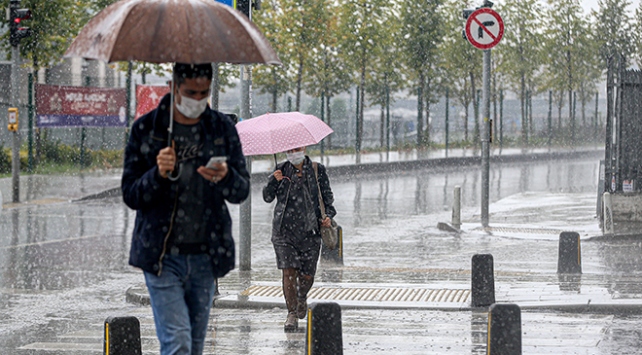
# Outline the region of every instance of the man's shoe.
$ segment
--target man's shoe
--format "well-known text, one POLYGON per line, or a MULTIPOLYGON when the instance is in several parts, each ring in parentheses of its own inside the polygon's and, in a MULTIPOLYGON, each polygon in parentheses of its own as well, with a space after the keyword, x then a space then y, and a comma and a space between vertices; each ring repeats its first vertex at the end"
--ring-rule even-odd
POLYGON ((296 314, 297 312, 297 317, 300 319, 302 319, 306 317, 308 311, 307 300, 305 299, 299 299, 297 305, 296 314))
POLYGON ((287 332, 293 332, 297 330, 298 326, 298 321, 296 313, 292 312, 288 314, 287 318, 284 324, 284 331, 287 332))

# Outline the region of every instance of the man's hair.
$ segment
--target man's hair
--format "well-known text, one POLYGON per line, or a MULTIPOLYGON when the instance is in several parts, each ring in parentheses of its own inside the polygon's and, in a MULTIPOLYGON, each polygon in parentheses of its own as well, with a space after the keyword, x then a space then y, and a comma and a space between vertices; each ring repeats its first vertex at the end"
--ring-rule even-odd
POLYGON ((176 86, 179 87, 186 79, 205 78, 212 81, 212 75, 213 71, 211 63, 201 64, 197 64, 175 63, 173 70, 173 79, 176 86))

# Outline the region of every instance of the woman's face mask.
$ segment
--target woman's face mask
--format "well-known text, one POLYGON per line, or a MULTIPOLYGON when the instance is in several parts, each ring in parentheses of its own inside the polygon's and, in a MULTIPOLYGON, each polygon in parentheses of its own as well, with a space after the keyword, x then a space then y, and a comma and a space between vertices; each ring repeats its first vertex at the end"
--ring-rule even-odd
POLYGON ((188 118, 193 119, 198 119, 205 110, 207 106, 208 100, 207 96, 201 100, 196 100, 183 96, 182 96, 180 104, 176 103, 176 107, 181 114, 188 118))
POLYGON ((296 152, 286 153, 287 160, 292 164, 295 165, 302 163, 305 158, 305 152, 303 151, 294 151, 296 152))

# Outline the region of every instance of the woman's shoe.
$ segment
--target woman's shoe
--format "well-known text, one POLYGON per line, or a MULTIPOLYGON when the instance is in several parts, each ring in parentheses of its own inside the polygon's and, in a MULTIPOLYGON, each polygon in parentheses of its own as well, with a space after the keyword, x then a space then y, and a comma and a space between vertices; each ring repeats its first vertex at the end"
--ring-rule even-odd
POLYGON ((296 331, 298 327, 298 323, 297 314, 293 312, 289 312, 291 313, 288 313, 287 318, 284 324, 284 331, 287 332, 292 332, 296 331))
POLYGON ((306 317, 308 311, 307 300, 305 299, 299 299, 297 305, 296 314, 297 312, 297 317, 300 319, 302 319, 306 317))

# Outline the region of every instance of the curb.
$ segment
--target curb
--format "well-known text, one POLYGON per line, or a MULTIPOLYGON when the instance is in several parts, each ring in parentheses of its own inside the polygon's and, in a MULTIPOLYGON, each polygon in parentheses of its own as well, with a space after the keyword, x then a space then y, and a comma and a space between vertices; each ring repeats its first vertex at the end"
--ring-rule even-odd
MULTIPOLYGON (((585 303, 531 302, 517 302, 509 300, 504 301, 499 300, 495 303, 506 303, 517 304, 522 310, 531 311, 554 311, 568 313, 615 314, 642 315, 642 299, 623 299, 618 302, 608 303, 593 303, 589 300, 585 303)), ((489 307, 472 307, 467 303, 437 304, 427 304, 412 306, 405 303, 394 307, 382 305, 364 304, 336 301, 342 309, 351 310, 418 310, 452 312, 463 312, 484 310, 489 307)), ((246 296, 232 294, 215 296, 214 306, 219 308, 234 309, 260 309, 285 308, 284 302, 274 301, 255 301, 246 296)), ((142 306, 149 306, 151 302, 144 286, 133 286, 126 290, 126 302, 142 306)))

